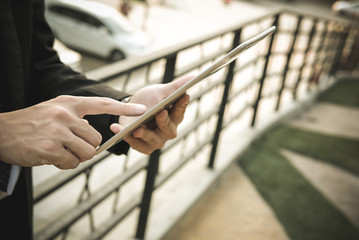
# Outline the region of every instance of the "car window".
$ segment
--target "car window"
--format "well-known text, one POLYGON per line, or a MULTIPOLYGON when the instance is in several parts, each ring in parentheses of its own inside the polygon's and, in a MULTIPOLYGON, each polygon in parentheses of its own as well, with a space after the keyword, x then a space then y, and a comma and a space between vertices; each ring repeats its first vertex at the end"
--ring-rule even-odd
POLYGON ((86 13, 76 10, 61 6, 60 6, 53 5, 49 7, 49 10, 53 12, 70 18, 81 22, 96 28, 102 28, 106 29, 111 34, 111 30, 102 22, 98 19, 86 13))
POLYGON ((98 27, 97 28, 105 26, 101 21, 94 17, 85 13, 83 13, 82 19, 83 17, 82 21, 94 27, 98 27))
POLYGON ((53 5, 49 7, 49 10, 60 15, 61 15, 77 20, 82 20, 81 13, 81 12, 68 8, 61 6, 60 6, 53 5))

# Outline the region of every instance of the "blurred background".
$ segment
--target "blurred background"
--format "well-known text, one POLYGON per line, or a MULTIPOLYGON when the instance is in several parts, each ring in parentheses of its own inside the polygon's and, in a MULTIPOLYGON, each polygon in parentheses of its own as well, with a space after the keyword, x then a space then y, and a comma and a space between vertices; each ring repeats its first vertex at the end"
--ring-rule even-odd
MULTIPOLYGON (((119 31, 124 30, 129 30, 127 43, 121 43, 123 49, 128 47, 130 41, 134 42, 132 48, 144 48, 137 51, 137 56, 145 55, 152 51, 159 50, 217 30, 224 26, 244 21, 249 17, 262 14, 272 9, 284 6, 290 8, 303 10, 309 13, 331 16, 336 13, 332 10, 335 0, 298 1, 294 0, 273 0, 266 1, 254 0, 240 1, 236 0, 210 1, 199 0, 193 1, 159 0, 98 0, 96 1, 112 8, 120 15, 119 31), (139 38, 147 38, 137 47, 135 41, 139 38), (143 35, 136 37, 137 32, 142 32, 143 35)), ((74 1, 67 1, 45 0, 48 4, 47 13, 47 18, 54 31, 55 35, 70 47, 66 47, 62 44, 57 42, 55 46, 63 60, 81 71, 85 72, 112 62, 110 54, 103 49, 106 53, 95 53, 89 49, 102 47, 94 41, 89 47, 83 46, 81 50, 75 40, 77 30, 74 25, 85 25, 89 23, 66 15, 62 15, 56 12, 51 5, 57 3, 71 9, 86 12, 93 17, 103 18, 101 12, 107 12, 108 8, 100 10, 95 7, 82 6, 74 1), (75 39, 66 39, 70 35, 75 39)), ((81 36, 79 42, 83 39, 98 37, 97 29, 91 37, 91 27, 78 26, 83 28, 82 32, 78 32, 81 36)), ((110 23, 115 21, 113 17, 108 17, 110 23)), ((131 57, 130 53, 123 57, 131 57)), ((349 15, 348 18, 355 18, 349 15)))
POLYGON ((163 83, 188 75, 196 74, 238 44, 273 25, 277 26, 277 32, 243 54, 233 63, 189 90, 191 100, 177 138, 169 142, 163 149, 148 156, 130 150, 127 156, 114 156, 106 152, 72 170, 62 171, 50 166, 34 167, 35 211, 35 239, 103 239, 226 240, 289 239, 298 240, 359 239, 359 64, 359 4, 355 1, 305 0, 151 0, 144 1, 125 0, 46 0, 46 18, 56 38, 55 47, 63 62, 91 78, 130 93, 148 84, 163 83))

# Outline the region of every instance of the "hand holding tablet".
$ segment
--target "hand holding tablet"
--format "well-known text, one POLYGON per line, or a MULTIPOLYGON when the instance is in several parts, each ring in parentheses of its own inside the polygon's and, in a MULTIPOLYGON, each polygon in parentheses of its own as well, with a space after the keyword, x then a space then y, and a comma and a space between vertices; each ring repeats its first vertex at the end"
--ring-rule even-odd
POLYGON ((154 105, 152 104, 143 115, 135 118, 130 122, 119 132, 107 141, 97 148, 96 154, 98 154, 112 146, 122 140, 129 134, 140 126, 144 124, 151 119, 158 113, 172 104, 182 96, 186 93, 186 90, 207 77, 221 69, 233 61, 238 57, 240 53, 249 48, 268 36, 274 33, 277 27, 273 26, 272 27, 257 35, 242 43, 235 48, 227 54, 216 61, 197 75, 190 80, 186 79, 186 83, 178 83, 180 84, 184 84, 179 87, 174 88, 172 93, 168 93, 169 95, 163 98, 164 97, 159 96, 158 103, 154 105))

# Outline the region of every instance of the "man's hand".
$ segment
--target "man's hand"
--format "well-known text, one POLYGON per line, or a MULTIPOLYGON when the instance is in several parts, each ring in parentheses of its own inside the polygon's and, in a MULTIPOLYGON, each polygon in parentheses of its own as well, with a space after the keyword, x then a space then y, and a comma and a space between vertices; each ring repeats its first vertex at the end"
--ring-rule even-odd
POLYGON ((61 96, 50 100, 21 110, 0 114, 0 161, 21 166, 34 166, 48 164, 52 164, 61 169, 68 169, 77 167, 80 162, 90 159, 95 155, 96 148, 100 143, 102 139, 101 135, 82 118, 86 115, 107 114, 133 116, 143 114, 146 110, 145 106, 138 104, 125 104, 108 98, 92 97, 83 97, 61 96))
MULTIPOLYGON (((175 102, 171 108, 167 110, 163 110, 155 116, 154 120, 155 124, 148 124, 135 130, 135 131, 124 138, 125 141, 129 143, 132 148, 146 154, 150 154, 155 150, 163 147, 167 140, 177 137, 177 128, 184 118, 185 111, 190 99, 189 95, 186 94, 175 102)), ((132 103, 137 103, 144 104, 149 109, 168 96, 191 79, 193 77, 188 77, 166 84, 157 84, 148 86, 141 89, 134 94, 130 101, 132 103)), ((119 132, 122 128, 130 123, 134 118, 121 116, 119 120, 119 124, 115 124, 111 125, 111 130, 115 133, 119 132)))

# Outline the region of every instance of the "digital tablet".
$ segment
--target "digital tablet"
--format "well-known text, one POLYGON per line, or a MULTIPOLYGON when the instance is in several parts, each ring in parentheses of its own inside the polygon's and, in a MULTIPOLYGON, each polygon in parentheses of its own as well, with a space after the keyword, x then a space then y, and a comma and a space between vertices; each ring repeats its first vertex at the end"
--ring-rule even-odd
POLYGON ((244 42, 239 45, 227 54, 220 58, 202 71, 192 79, 153 107, 149 109, 143 114, 137 118, 118 133, 101 145, 96 149, 96 154, 98 154, 105 150, 109 148, 123 139, 127 135, 142 125, 151 118, 162 110, 174 103, 178 99, 185 94, 187 89, 221 69, 233 61, 238 57, 240 53, 249 48, 268 36, 274 33, 277 27, 273 26, 268 29, 244 42))

